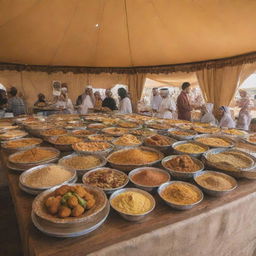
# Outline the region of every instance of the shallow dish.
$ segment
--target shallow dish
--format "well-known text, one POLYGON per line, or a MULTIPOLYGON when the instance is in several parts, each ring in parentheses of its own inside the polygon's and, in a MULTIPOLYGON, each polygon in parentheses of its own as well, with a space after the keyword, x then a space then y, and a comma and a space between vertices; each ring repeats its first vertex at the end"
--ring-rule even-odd
POLYGON ((214 135, 204 134, 202 135, 198 135, 194 137, 194 140, 198 142, 203 145, 208 146, 210 148, 231 148, 235 146, 235 142, 231 139, 226 136, 218 135, 214 135), (215 146, 208 144, 207 144, 203 142, 197 140, 201 138, 212 138, 221 139, 227 142, 228 143, 230 144, 226 146, 227 145, 217 145, 219 146, 215 145, 215 146))
POLYGON ((117 152, 121 152, 126 151, 130 149, 132 149, 128 147, 114 152, 110 154, 107 158, 107 160, 111 166, 112 167, 115 169, 117 169, 123 171, 128 171, 144 166, 152 166, 158 164, 164 157, 163 153, 162 153, 155 149, 147 147, 133 147, 140 149, 157 153, 159 157, 159 159, 155 161, 147 163, 148 164, 132 164, 134 163, 128 164, 121 164, 115 163, 110 161, 110 157, 117 152))
POLYGON ((172 145, 172 149, 173 148, 175 153, 180 154, 184 154, 189 155, 196 158, 200 158, 203 154, 204 153, 209 150, 209 147, 197 142, 193 141, 180 141, 175 143, 172 145), (205 149, 205 151, 201 153, 189 153, 181 151, 175 148, 178 146, 184 144, 194 144, 199 146, 205 149))
POLYGON ((175 128, 170 128, 172 129, 168 129, 167 134, 171 137, 177 140, 190 140, 194 138, 197 134, 197 132, 192 130, 186 130, 175 128), (179 135, 172 133, 178 131, 186 133, 186 132, 192 134, 190 135, 179 135))
POLYGON ((131 182, 138 188, 144 190, 148 192, 156 192, 158 187, 162 184, 155 186, 150 186, 142 185, 138 183, 133 180, 133 176, 138 173, 144 170, 149 170, 161 172, 167 175, 168 179, 167 178, 166 182, 170 181, 171 177, 170 177, 169 173, 162 169, 153 167, 140 167, 135 169, 128 173, 130 174, 128 175, 131 182))
POLYGON ((43 164, 45 165, 40 165, 27 170, 28 171, 23 172, 19 177, 19 181, 22 186, 27 188, 37 190, 41 190, 41 191, 49 189, 56 186, 65 184, 70 182, 76 178, 76 172, 75 170, 69 169, 63 166, 61 166, 63 169, 71 173, 72 176, 70 178, 63 182, 59 184, 56 184, 52 186, 42 187, 35 187, 31 186, 26 183, 26 179, 33 173, 38 171, 39 170, 43 168, 52 166, 56 166, 56 164, 43 164))
POLYGON ((61 186, 56 186, 43 192, 36 197, 33 202, 32 207, 33 212, 40 218, 55 224, 66 226, 77 224, 79 223, 79 224, 92 221, 95 216, 103 210, 106 206, 108 202, 105 193, 100 189, 96 187, 90 186, 83 184, 76 184, 68 186, 75 186, 79 185, 85 187, 86 191, 87 190, 94 195, 96 201, 95 205, 80 216, 79 217, 75 217, 59 218, 52 215, 48 213, 44 204, 44 203, 46 199, 47 198, 52 195, 55 190, 61 186))
POLYGON ((161 185, 158 189, 158 195, 164 200, 166 204, 177 210, 187 210, 192 208, 199 204, 203 199, 203 194, 199 188, 189 183, 181 181, 172 181, 165 183, 161 185), (199 195, 199 199, 197 202, 190 204, 185 204, 187 205, 181 204, 176 204, 169 201, 162 197, 162 193, 170 184, 181 183, 191 186, 199 195))
MULTIPOLYGON (((72 169, 75 169, 79 175, 83 175, 86 172, 93 169, 98 168, 105 166, 107 162, 105 158, 99 155, 98 155, 89 154, 85 156, 92 156, 98 158, 100 160, 100 164, 99 165, 88 168, 79 169, 75 168, 72 169)), ((73 153, 60 159, 58 163, 63 166, 65 166, 69 168, 71 168, 71 167, 65 164, 65 161, 68 159, 78 156, 84 156, 86 155, 82 154, 73 153)))
POLYGON ((111 194, 116 191, 123 188, 128 184, 129 180, 128 176, 124 173, 115 169, 105 167, 102 167, 98 168, 91 170, 84 174, 82 178, 82 182, 87 185, 92 185, 92 186, 94 185, 86 182, 86 178, 92 173, 96 172, 100 170, 111 170, 116 172, 119 173, 123 174, 126 178, 126 179, 125 183, 121 186, 115 188, 105 189, 107 188, 102 188, 98 187, 101 189, 107 194, 111 194))
POLYGON ((147 192, 146 191, 135 188, 124 188, 119 190, 118 190, 111 195, 109 199, 110 204, 113 209, 117 212, 118 212, 120 216, 129 221, 140 221, 153 211, 155 207, 155 199, 147 192), (124 213, 120 211, 113 206, 112 201, 115 197, 125 192, 129 192, 127 191, 131 191, 140 193, 147 197, 149 199, 150 199, 152 205, 150 209, 146 212, 141 214, 130 214, 124 213))
POLYGON ((81 143, 84 140, 81 138, 79 138, 75 136, 71 135, 62 135, 60 136, 53 136, 48 139, 49 144, 50 143, 56 148, 61 151, 65 151, 67 152, 72 151, 72 145, 78 142, 79 141, 72 143, 56 143, 56 142, 58 138, 67 136, 76 138, 76 139, 80 140, 81 143))
MULTIPOLYGON (((41 193, 41 192, 45 190, 37 189, 33 189, 23 186, 19 181, 19 188, 25 192, 32 195, 37 195, 41 193)), ((74 179, 69 181, 70 182, 64 183, 68 185, 75 184, 77 181, 77 175, 74 179)))
POLYGON ((167 167, 166 166, 166 162, 167 162, 172 159, 177 157, 181 155, 172 155, 164 158, 161 163, 162 163, 162 166, 174 177, 180 179, 188 179, 192 178, 194 174, 199 173, 201 173, 204 169, 204 165, 199 159, 192 157, 191 157, 194 162, 199 166, 199 169, 197 171, 191 172, 184 172, 176 171, 167 167))
POLYGON ((16 139, 3 142, 1 145, 2 148, 9 153, 15 153, 17 151, 27 150, 40 145, 43 142, 42 139, 38 138, 22 138, 20 139, 16 139), (20 147, 8 147, 8 145, 11 141, 11 143, 17 141, 17 142, 20 141, 25 141, 29 139, 31 139, 35 142, 34 143, 26 146, 20 147))
POLYGON ((109 127, 102 129, 102 132, 111 136, 115 136, 116 137, 121 136, 130 132, 131 129, 119 127, 118 128, 116 127, 109 127))
POLYGON ((105 157, 111 152, 113 151, 114 147, 111 143, 107 142, 87 141, 83 143, 90 144, 92 145, 96 143, 104 143, 108 144, 108 148, 107 148, 103 150, 92 151, 86 150, 82 150, 78 148, 78 146, 79 142, 72 145, 72 149, 76 152, 80 154, 90 154, 99 155, 105 157))
POLYGON ((226 174, 218 172, 212 171, 210 171, 206 170, 206 171, 199 173, 194 174, 194 180, 199 187, 207 194, 213 196, 221 196, 234 190, 237 186, 237 181, 232 177, 226 174), (207 188, 206 187, 201 185, 197 180, 198 177, 205 175, 205 174, 209 174, 218 175, 224 177, 228 180, 229 180, 232 185, 232 188, 227 190, 215 190, 207 188))
POLYGON ((31 215, 32 221, 36 228, 38 229, 45 234, 49 236, 61 238, 65 238, 83 236, 88 234, 92 232, 98 228, 104 223, 108 216, 109 215, 110 207, 109 203, 107 203, 106 207, 98 214, 94 217, 92 221, 87 222, 83 223, 79 223, 79 225, 74 225, 66 227, 65 226, 63 227, 59 225, 55 225, 39 217, 32 211, 31 215))
MULTIPOLYGON (((44 149, 48 151, 52 152, 52 157, 47 158, 39 161, 32 162, 26 161, 28 162, 18 162, 13 159, 16 156, 22 154, 28 150, 21 151, 15 152, 17 153, 11 154, 8 158, 8 162, 9 162, 13 165, 19 168, 27 168, 27 169, 40 164, 44 164, 52 162, 57 160, 60 154, 60 151, 52 147, 35 147, 31 149, 38 149, 36 148, 44 149)), ((30 148, 29 150, 31 150, 30 148)))

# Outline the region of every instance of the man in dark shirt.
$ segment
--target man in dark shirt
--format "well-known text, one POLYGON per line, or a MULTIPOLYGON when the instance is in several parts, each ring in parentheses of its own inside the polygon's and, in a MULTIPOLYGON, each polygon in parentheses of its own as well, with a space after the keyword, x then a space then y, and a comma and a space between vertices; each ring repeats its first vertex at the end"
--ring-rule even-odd
POLYGON ((102 107, 106 107, 112 110, 113 112, 113 110, 117 110, 118 109, 116 105, 116 102, 112 96, 112 93, 110 89, 106 89, 105 93, 106 97, 103 101, 102 103, 102 107))
POLYGON ((9 97, 8 102, 7 111, 9 112, 13 112, 14 117, 15 116, 22 115, 26 113, 24 101, 19 97, 17 95, 17 89, 15 87, 11 87, 10 92, 9 90, 10 99, 9 97))

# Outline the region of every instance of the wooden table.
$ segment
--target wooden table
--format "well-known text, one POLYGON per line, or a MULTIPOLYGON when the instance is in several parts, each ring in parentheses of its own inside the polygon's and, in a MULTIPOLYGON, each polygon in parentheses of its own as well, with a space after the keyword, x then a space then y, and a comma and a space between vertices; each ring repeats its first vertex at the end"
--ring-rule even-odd
MULTIPOLYGON (((34 197, 27 194, 19 189, 18 185, 19 173, 9 171, 4 167, 7 174, 10 190, 14 204, 24 251, 24 255, 38 255, 42 256, 59 255, 63 256, 78 255, 86 255, 91 253, 94 255, 130 255, 129 250, 133 256, 138 255, 144 255, 145 249, 148 255, 155 255, 154 250, 154 243, 145 245, 141 241, 139 237, 144 236, 154 235, 154 232, 158 232, 162 229, 166 230, 183 225, 184 235, 188 235, 192 240, 193 234, 187 234, 187 228, 194 223, 196 218, 202 218, 208 215, 209 220, 217 212, 222 213, 222 207, 226 215, 233 214, 234 207, 233 202, 239 202, 248 203, 243 199, 247 198, 256 210, 256 182, 248 180, 240 180, 238 188, 233 192, 221 198, 205 197, 202 203, 193 209, 186 211, 175 211, 165 205, 157 195, 154 196, 157 202, 155 210, 149 215, 147 219, 140 223, 134 223, 123 220, 119 215, 112 211, 103 226, 89 235, 76 238, 68 238, 64 239, 48 237, 39 231, 33 226, 30 215, 31 213, 31 205, 34 197), (116 253, 109 253, 108 248, 114 245, 118 245, 118 249, 116 253), (126 251, 121 254, 117 253, 121 251, 122 246, 127 246, 126 251), (255 196, 255 200, 248 199, 251 195, 255 196), (131 240, 131 245, 127 245, 131 240), (230 209, 227 208, 230 204, 230 209)), ((164 250, 158 249, 158 255, 166 255, 166 251, 164 252, 165 244, 159 245, 160 241, 166 239, 166 235, 163 234, 160 240, 156 240, 156 245, 164 250)), ((183 250, 181 254, 176 251, 167 255, 194 256, 199 254, 190 254, 189 248, 186 249, 178 248, 183 250)), ((215 253, 207 254, 203 253, 199 255, 211 255, 226 256, 226 253, 221 254, 217 251, 226 249, 217 248, 215 253)), ((231 250, 228 239, 225 233, 220 233, 223 231, 218 231, 218 235, 223 236, 219 239, 227 239, 228 250, 231 250)), ((230 242, 234 247, 234 251, 237 251, 236 246, 244 246, 241 238, 241 245, 232 241, 232 236, 230 242)), ((252 236, 249 232, 250 225, 246 222, 247 216, 241 226, 246 225, 245 229, 248 229, 248 235, 252 236)), ((243 214, 246 214, 247 209, 242 205, 243 214)), ((213 240, 208 243, 214 244, 215 237, 213 240)), ((238 224, 237 232, 241 232, 238 224)), ((256 229, 255 234, 252 239, 256 239, 256 229)), ((255 226, 255 221, 250 224, 255 226)), ((198 224, 198 228, 204 228, 198 224)), ((174 251, 175 245, 171 245, 174 251)), ((5 167, 5 160, 2 160, 5 167)), ((249 254, 239 254, 244 256, 249 254)), ((229 255, 235 256, 234 253, 229 255)), ((222 226, 226 223, 221 223, 222 226)), ((253 215, 256 215, 254 211, 253 215)))

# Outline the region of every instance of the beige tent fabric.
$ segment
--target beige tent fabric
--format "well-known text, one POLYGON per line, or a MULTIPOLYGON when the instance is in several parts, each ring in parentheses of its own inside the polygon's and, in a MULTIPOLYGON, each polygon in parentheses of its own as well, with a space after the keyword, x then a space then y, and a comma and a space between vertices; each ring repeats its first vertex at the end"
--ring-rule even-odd
POLYGON ((148 87, 170 86, 175 87, 179 87, 181 86, 183 82, 190 82, 191 86, 195 86, 199 84, 198 83, 197 77, 195 72, 188 73, 182 72, 175 72, 177 73, 163 74, 148 74, 146 75, 147 77, 148 78, 156 82, 156 83, 150 82, 152 83, 149 83, 148 87))
POLYGON ((136 112, 137 110, 137 104, 141 97, 143 90, 146 78, 146 74, 138 73, 136 74, 131 75, 127 75, 128 77, 128 88, 131 95, 131 99, 133 108, 133 112, 136 112))
MULTIPOLYGON (((256 72, 256 63, 252 63, 250 64, 245 64, 242 66, 242 70, 240 75, 239 86, 252 74, 256 72)), ((256 85, 255 86, 256 88, 256 85)))
POLYGON ((206 101, 209 102, 214 103, 216 107, 224 105, 225 106, 229 105, 234 95, 239 84, 239 80, 242 69, 242 65, 237 66, 227 67, 216 69, 205 69, 196 72, 199 83, 200 86, 206 101))
POLYGON ((28 0, 24 1, 18 0, 5 0, 0 2, 1 13, 0 18, 0 62, 4 62, 28 64, 109 67, 123 67, 173 64, 221 58, 255 51, 256 40, 255 25, 255 17, 256 1, 250 0, 206 0, 202 1, 188 0, 104 0, 28 0))
POLYGON ((0 71, 0 83, 9 88, 14 85, 24 96, 27 104, 30 108, 33 105, 37 98, 38 93, 44 93, 49 100, 52 96, 52 81, 56 80, 67 83, 69 88, 69 96, 74 103, 77 97, 77 96, 81 94, 84 90, 85 85, 91 84, 95 88, 110 88, 118 84, 127 84, 127 75, 109 74, 105 73, 97 74, 79 74, 67 73, 65 74, 61 72, 49 74, 42 72, 28 72, 6 71, 0 71))

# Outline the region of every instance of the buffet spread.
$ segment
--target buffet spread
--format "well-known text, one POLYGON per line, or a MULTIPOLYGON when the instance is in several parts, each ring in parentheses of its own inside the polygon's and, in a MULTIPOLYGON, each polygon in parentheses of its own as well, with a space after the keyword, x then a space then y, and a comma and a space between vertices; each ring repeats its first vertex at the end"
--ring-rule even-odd
POLYGON ((73 237, 87 235, 102 226, 108 217, 111 209, 127 221, 134 222, 144 221, 157 207, 155 199, 156 195, 171 209, 183 211, 196 207, 204 200, 204 195, 217 198, 233 192, 238 186, 237 178, 256 179, 256 162, 255 153, 240 149, 237 145, 240 140, 251 145, 256 145, 255 135, 248 132, 234 129, 222 129, 201 123, 193 123, 188 121, 159 119, 135 114, 128 115, 90 114, 85 116, 71 115, 54 115, 47 117, 28 116, 7 121, 0 122, 0 137, 2 150, 7 156, 7 165, 10 170, 19 174, 19 188, 26 193, 36 196, 33 201, 31 219, 35 227, 48 236, 61 237, 73 237))

